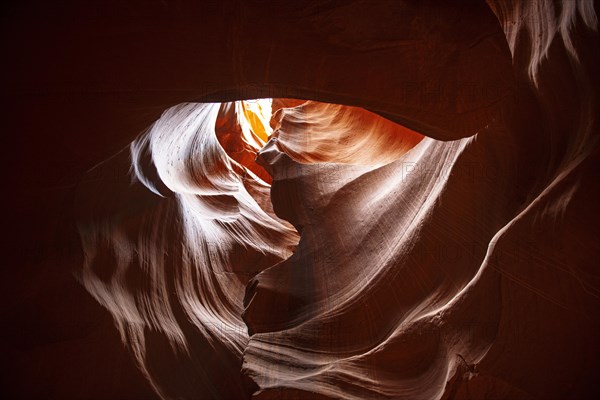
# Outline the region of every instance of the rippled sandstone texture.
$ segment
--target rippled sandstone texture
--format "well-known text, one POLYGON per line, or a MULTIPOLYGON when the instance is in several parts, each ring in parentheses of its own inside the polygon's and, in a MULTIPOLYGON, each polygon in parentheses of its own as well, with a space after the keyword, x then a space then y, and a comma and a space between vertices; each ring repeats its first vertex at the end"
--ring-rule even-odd
POLYGON ((599 367, 598 194, 598 17, 591 1, 543 2, 317 2, 305 5, 248 1, 207 4, 121 2, 114 4, 9 7, 4 45, 9 54, 5 104, 9 136, 8 261, 4 270, 2 391, 10 398, 282 398, 535 399, 594 398, 599 367), (303 98, 350 106, 275 99, 273 121, 245 125, 251 118, 237 98, 303 98))

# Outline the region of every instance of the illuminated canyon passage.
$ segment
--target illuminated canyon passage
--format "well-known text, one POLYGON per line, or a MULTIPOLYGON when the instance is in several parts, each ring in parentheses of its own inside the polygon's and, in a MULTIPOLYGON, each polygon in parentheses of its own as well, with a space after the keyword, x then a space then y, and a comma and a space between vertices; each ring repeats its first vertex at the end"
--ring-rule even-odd
POLYGON ((8 257, 3 273, 2 398, 19 399, 521 399, 588 399, 600 396, 600 272, 600 198, 598 122, 599 69, 597 4, 592 1, 448 1, 188 2, 124 2, 13 5, 6 10, 7 50, 6 111, 9 203, 7 207, 8 257))

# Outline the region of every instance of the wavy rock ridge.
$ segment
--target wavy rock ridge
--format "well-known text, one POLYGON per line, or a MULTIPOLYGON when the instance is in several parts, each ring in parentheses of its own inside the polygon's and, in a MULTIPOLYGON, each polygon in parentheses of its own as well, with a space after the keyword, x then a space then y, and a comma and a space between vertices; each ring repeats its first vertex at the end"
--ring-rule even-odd
POLYGON ((599 390, 588 383, 598 371, 599 348, 595 336, 599 327, 597 213, 593 213, 598 192, 597 82, 584 62, 592 50, 576 44, 573 32, 597 33, 597 18, 591 3, 572 1, 557 9, 547 3, 489 2, 505 32, 513 57, 518 82, 513 104, 469 135, 425 136, 361 108, 310 101, 273 100, 271 120, 265 103, 237 101, 226 103, 184 103, 168 109, 156 123, 113 160, 99 167, 100 174, 131 167, 131 173, 108 195, 91 183, 80 191, 79 204, 88 208, 79 225, 86 257, 80 279, 88 291, 113 314, 123 341, 154 388, 163 398, 347 399, 560 398, 580 398, 599 390), (556 84, 552 61, 568 58, 570 65, 559 71, 569 82, 556 84), (564 109, 557 86, 578 106, 564 109), (541 126, 527 125, 534 114, 541 126), (531 107, 530 94, 540 97, 531 107))

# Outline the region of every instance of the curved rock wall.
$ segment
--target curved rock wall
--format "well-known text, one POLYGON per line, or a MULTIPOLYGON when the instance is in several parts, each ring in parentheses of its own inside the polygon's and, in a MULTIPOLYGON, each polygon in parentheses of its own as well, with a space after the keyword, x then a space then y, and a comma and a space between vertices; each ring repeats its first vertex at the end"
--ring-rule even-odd
POLYGON ((8 127, 18 133, 7 160, 24 167, 7 181, 16 193, 9 208, 22 211, 8 218, 15 245, 6 274, 2 314, 7 322, 5 389, 11 398, 152 397, 125 361, 106 313, 89 301, 89 294, 109 312, 122 342, 154 392, 164 398, 514 399, 595 398, 600 355, 598 214, 594 211, 599 197, 597 6, 591 1, 493 1, 484 2, 321 2, 265 6, 253 1, 209 5, 140 5, 132 1, 120 7, 71 5, 50 12, 14 7, 9 33, 28 26, 29 33, 6 45, 16 72, 8 84, 8 127), (273 97, 273 119, 268 123, 237 99, 273 97), (63 221, 76 221, 81 245, 63 221), (38 73, 39 59, 52 60, 38 73))

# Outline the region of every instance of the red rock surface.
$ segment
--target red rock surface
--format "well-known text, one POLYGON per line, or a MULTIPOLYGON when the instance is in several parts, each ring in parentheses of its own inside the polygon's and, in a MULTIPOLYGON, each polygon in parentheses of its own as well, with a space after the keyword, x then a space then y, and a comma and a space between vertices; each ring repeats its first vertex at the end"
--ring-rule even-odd
POLYGON ((5 257, 2 280, 2 370, 0 386, 3 398, 86 398, 425 399, 578 399, 598 396, 600 309, 598 198, 598 23, 593 1, 377 2, 356 0, 347 2, 118 2, 13 3, 3 10, 5 161, 9 172, 5 187, 5 257), (256 120, 237 99, 273 98, 273 120, 256 120))

